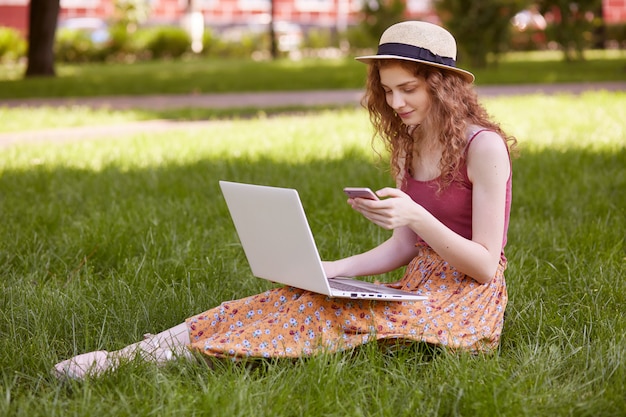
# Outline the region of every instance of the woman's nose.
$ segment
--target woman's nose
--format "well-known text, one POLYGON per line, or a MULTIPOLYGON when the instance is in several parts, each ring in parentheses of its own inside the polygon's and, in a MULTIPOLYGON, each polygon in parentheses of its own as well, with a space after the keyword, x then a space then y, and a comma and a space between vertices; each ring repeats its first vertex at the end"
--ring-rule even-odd
POLYGON ((405 101, 400 93, 394 93, 396 92, 392 93, 391 102, 390 104, 393 109, 397 109, 401 108, 405 105, 405 101))

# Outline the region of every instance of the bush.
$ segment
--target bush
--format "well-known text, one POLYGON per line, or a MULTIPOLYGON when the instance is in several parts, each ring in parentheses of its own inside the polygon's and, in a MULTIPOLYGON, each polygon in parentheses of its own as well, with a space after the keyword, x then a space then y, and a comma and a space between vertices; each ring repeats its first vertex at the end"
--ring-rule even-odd
POLYGON ((308 48, 315 49, 319 49, 331 47, 335 47, 339 46, 337 39, 332 30, 328 28, 315 28, 308 31, 305 38, 304 46, 308 48))
POLYGON ((57 60, 65 62, 88 62, 110 60, 130 61, 139 60, 169 58, 178 58, 190 50, 191 41, 189 36, 183 29, 175 27, 164 27, 140 28, 130 34, 124 25, 114 25, 109 29, 110 39, 105 43, 94 43, 88 32, 78 30, 62 29, 58 30, 55 43, 55 52, 57 60))
POLYGON ((615 23, 606 25, 605 39, 606 39, 607 46, 615 46, 621 48, 626 48, 626 23, 615 23))
POLYGON ((117 23, 110 27, 110 35, 111 37, 107 52, 107 60, 120 61, 131 61, 143 58, 139 56, 138 47, 135 45, 134 38, 128 31, 126 25, 117 23))
POLYGON ((208 29, 204 31, 203 42, 204 47, 202 54, 206 56, 222 58, 250 58, 255 51, 266 49, 269 47, 269 40, 264 38, 263 35, 247 34, 242 34, 241 38, 237 40, 231 40, 225 39, 215 34, 208 29))
POLYGON ((81 30, 65 29, 58 29, 56 35, 54 49, 56 60, 63 62, 83 62, 104 61, 107 55, 107 44, 96 44, 92 39, 89 33, 81 30))
POLYGON ((363 25, 349 27, 345 34, 345 36, 349 44, 352 51, 357 51, 365 49, 375 49, 379 42, 379 38, 373 36, 367 28, 363 25))
POLYGON ((511 24, 510 30, 508 50, 513 51, 524 51, 543 50, 547 48, 546 34, 543 30, 535 29, 529 29, 522 31, 518 30, 511 24))
POLYGON ((16 29, 0 27, 0 61, 15 61, 26 55, 27 43, 16 29))
POLYGON ((143 49, 149 52, 152 58, 178 58, 190 50, 191 43, 191 39, 188 33, 181 28, 173 27, 156 27, 154 28, 138 29, 137 35, 143 37, 145 43, 143 49))
POLYGON ((474 68, 484 68, 489 64, 488 57, 493 57, 496 63, 502 53, 506 51, 509 44, 511 18, 525 6, 525 0, 484 0, 479 2, 472 0, 438 0, 433 3, 444 26, 450 31, 457 41, 457 63, 466 61, 465 65, 469 65, 474 68))

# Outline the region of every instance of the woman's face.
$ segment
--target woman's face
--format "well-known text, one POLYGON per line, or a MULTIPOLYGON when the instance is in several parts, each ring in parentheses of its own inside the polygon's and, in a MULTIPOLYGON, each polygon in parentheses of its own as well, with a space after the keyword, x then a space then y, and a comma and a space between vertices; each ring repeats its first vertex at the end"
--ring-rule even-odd
POLYGON ((425 79, 422 77, 414 75, 398 64, 394 64, 381 67, 379 73, 382 86, 385 92, 387 104, 394 110, 406 125, 419 125, 424 121, 430 108, 430 97, 425 79))

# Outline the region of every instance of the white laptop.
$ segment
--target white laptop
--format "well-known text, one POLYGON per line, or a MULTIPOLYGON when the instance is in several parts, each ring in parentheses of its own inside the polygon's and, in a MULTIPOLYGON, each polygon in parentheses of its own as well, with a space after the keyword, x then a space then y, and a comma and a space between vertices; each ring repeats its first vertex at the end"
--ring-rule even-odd
POLYGON ((293 189, 220 181, 220 185, 244 251, 254 275, 270 281, 334 297, 362 299, 380 299, 402 301, 414 301, 427 299, 426 297, 376 284, 348 278, 327 278, 311 231, 297 191, 293 189))

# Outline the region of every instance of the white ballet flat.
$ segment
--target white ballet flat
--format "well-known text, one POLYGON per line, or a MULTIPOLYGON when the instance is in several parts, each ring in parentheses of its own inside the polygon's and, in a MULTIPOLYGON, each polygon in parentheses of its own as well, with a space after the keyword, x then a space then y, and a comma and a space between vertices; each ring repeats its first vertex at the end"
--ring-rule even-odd
POLYGON ((160 342, 156 336, 151 334, 145 334, 143 340, 118 351, 112 352, 101 350, 78 355, 55 365, 52 370, 53 375, 60 379, 68 379, 81 380, 87 377, 96 377, 102 375, 105 371, 114 370, 123 361, 131 360, 136 357, 140 358, 144 361, 162 365, 175 359, 182 357, 189 359, 193 357, 192 353, 184 345, 173 347, 175 348, 161 346, 160 342))
POLYGON ((101 375, 108 370, 113 369, 113 364, 109 357, 109 351, 95 351, 75 356, 67 360, 60 362, 53 367, 52 372, 55 377, 61 380, 67 379, 80 380, 90 377, 95 377, 101 375))

